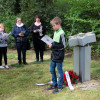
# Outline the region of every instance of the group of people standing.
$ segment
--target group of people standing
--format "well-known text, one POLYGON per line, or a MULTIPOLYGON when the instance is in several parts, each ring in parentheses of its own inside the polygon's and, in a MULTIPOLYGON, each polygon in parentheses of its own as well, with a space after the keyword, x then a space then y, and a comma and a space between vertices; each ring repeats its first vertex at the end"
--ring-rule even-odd
MULTIPOLYGON (((40 15, 36 15, 35 20, 35 21, 31 26, 30 30, 28 30, 27 26, 23 23, 21 18, 19 16, 16 20, 16 23, 13 28, 12 33, 12 34, 15 39, 16 45, 18 56, 18 65, 22 64, 21 53, 23 56, 23 64, 27 65, 28 63, 26 61, 26 57, 27 41, 27 35, 28 37, 29 33, 32 33, 33 44, 36 56, 36 61, 39 61, 39 55, 40 57, 40 61, 43 62, 43 56, 45 48, 45 43, 41 41, 41 38, 45 35, 46 31, 46 27, 44 23, 41 22, 41 17, 40 15)), ((0 68, 5 68, 2 65, 2 57, 4 54, 5 67, 8 68, 9 68, 7 64, 7 42, 8 38, 6 37, 7 38, 2 37, 6 34, 4 25, 2 24, 0 24, 0 68)))
MULTIPOLYGON (((65 37, 65 33, 62 28, 61 24, 62 22, 60 18, 58 17, 56 17, 50 21, 50 25, 51 24, 54 31, 53 43, 47 44, 50 49, 51 47, 52 52, 51 53, 51 57, 50 70, 53 84, 46 90, 50 90, 54 89, 53 92, 54 93, 56 93, 62 90, 63 88, 62 84, 63 82, 63 69, 62 69, 64 57, 65 48, 66 44, 65 37), (59 76, 58 81, 57 83, 57 78, 55 69, 57 66, 57 71, 59 76)), ((23 55, 23 64, 27 65, 26 58, 26 51, 27 41, 27 37, 29 34, 28 28, 22 22, 21 18, 17 18, 16 20, 16 24, 13 28, 12 35, 14 36, 16 43, 17 50, 18 54, 18 64, 20 65, 22 63, 21 58, 21 51, 23 55)), ((45 49, 45 43, 41 41, 41 38, 45 35, 46 31, 46 27, 45 27, 44 23, 41 22, 41 16, 39 15, 38 14, 35 18, 35 22, 31 25, 30 32, 32 33, 34 49, 36 54, 36 61, 39 61, 39 54, 40 56, 40 61, 43 62, 43 53, 45 49)), ((2 55, 4 54, 5 67, 8 68, 9 68, 7 64, 7 41, 8 39, 3 37, 4 34, 6 34, 5 29, 3 24, 0 24, 0 68, 5 68, 2 65, 2 55)))

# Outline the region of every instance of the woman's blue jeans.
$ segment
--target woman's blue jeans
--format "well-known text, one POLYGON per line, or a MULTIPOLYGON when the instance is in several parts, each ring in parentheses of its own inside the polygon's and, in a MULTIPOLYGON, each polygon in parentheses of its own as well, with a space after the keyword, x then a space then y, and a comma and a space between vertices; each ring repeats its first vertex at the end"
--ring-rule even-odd
POLYGON ((63 75, 62 62, 55 62, 51 60, 50 69, 51 74, 52 78, 52 80, 54 87, 56 84, 58 88, 61 87, 62 87, 63 79, 63 75), (58 77, 59 75, 58 81, 58 85, 57 82, 57 78, 55 68, 57 67, 58 77))

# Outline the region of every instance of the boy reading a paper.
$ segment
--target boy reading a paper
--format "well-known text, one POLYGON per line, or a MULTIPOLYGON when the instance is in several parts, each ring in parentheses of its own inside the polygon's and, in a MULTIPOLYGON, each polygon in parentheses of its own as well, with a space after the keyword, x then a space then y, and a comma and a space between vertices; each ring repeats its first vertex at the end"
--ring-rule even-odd
POLYGON ((51 59, 50 70, 52 78, 52 80, 53 84, 47 89, 50 90, 54 89, 53 92, 54 93, 56 93, 62 90, 63 88, 62 84, 63 82, 63 71, 62 66, 64 58, 64 53, 65 49, 64 51, 65 45, 65 33, 62 28, 61 26, 61 22, 62 22, 60 18, 59 17, 55 17, 55 18, 50 21, 52 22, 50 22, 53 28, 54 32, 54 35, 53 40, 55 41, 50 44, 48 44, 49 48, 51 48, 52 52, 51 53, 51 59), (56 66, 57 67, 57 71, 59 76, 58 81, 57 83, 57 78, 55 70, 56 66))

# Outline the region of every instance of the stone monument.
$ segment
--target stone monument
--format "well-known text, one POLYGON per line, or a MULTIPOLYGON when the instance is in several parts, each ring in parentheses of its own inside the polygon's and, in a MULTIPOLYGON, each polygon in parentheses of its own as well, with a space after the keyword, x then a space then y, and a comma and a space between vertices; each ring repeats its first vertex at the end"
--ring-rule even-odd
POLYGON ((80 33, 76 35, 72 36, 69 36, 69 41, 68 39, 69 45, 70 46, 74 47, 73 50, 73 71, 76 72, 77 75, 79 75, 79 79, 81 82, 88 81, 91 79, 90 69, 91 67, 91 46, 89 44, 93 42, 96 42, 96 38, 94 32, 90 32, 86 33, 80 33))

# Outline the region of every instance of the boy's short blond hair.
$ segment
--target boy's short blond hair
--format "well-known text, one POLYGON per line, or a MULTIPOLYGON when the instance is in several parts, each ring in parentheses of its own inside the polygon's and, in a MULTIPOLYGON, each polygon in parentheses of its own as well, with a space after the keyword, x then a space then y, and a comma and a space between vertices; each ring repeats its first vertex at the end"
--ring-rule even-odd
POLYGON ((4 26, 4 25, 0 23, 0 28, 3 28, 4 26))
POLYGON ((52 24, 60 24, 60 26, 62 22, 60 18, 58 17, 53 18, 50 22, 52 24))

